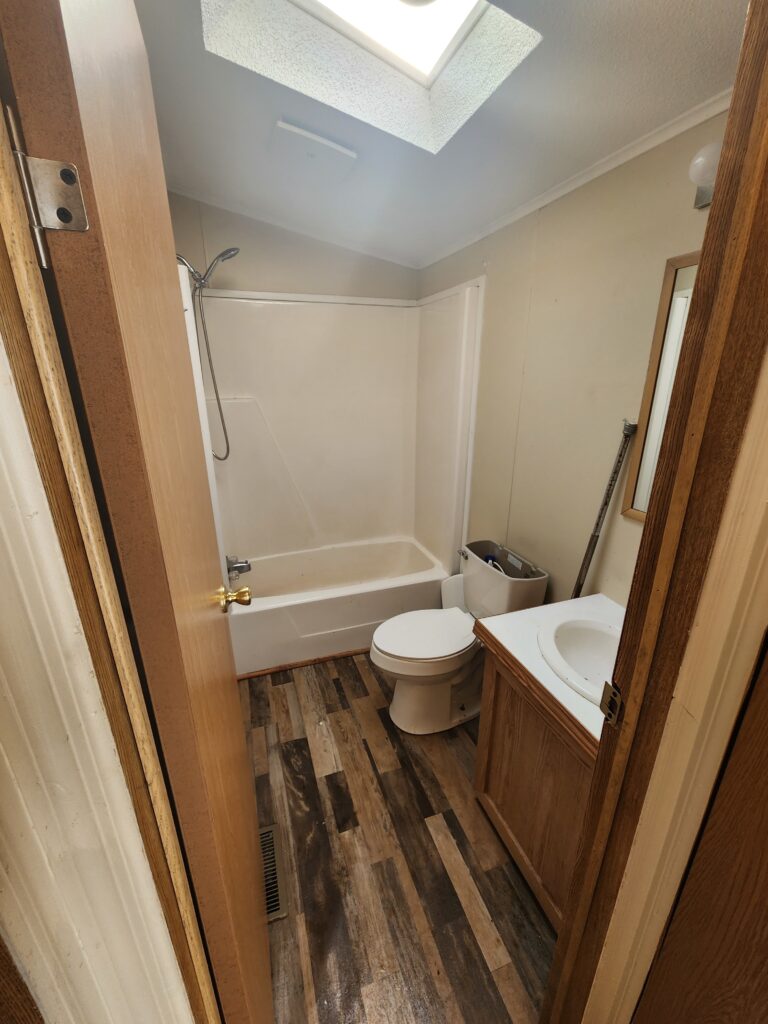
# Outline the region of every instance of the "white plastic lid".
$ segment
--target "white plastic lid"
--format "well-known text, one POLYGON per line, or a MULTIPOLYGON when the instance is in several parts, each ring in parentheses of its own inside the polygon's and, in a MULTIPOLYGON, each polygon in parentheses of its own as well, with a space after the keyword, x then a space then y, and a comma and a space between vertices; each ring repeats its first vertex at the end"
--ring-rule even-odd
POLYGON ((398 615, 382 623, 375 632, 372 640, 379 650, 394 657, 421 660, 449 657, 465 650, 475 642, 473 630, 475 620, 470 614, 455 607, 444 609, 433 609, 412 611, 398 615))

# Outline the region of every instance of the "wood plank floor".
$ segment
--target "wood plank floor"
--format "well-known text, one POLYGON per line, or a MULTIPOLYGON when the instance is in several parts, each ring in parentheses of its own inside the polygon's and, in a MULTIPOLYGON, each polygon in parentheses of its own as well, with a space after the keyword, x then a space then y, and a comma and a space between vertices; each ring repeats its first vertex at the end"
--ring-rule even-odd
POLYGON ((436 736, 414 737, 397 731, 388 716, 389 685, 366 656, 360 655, 244 680, 240 685, 261 826, 275 825, 285 861, 287 917, 269 924, 277 1024, 490 1024, 535 1024, 552 956, 556 936, 473 796, 472 784, 477 722, 436 736))

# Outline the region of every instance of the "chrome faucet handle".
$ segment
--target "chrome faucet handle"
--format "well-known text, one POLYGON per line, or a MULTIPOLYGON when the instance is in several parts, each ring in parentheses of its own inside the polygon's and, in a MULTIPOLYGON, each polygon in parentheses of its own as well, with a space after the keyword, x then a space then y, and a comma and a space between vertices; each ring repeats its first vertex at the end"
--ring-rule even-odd
POLYGON ((236 573, 240 574, 251 571, 251 562, 245 559, 241 559, 237 556, 232 556, 226 555, 226 564, 229 575, 236 573))

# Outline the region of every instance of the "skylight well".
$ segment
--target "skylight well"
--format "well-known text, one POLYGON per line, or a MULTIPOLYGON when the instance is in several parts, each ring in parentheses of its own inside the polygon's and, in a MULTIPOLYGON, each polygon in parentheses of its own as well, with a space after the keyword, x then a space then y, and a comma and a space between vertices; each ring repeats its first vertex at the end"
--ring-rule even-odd
POLYGON ((204 44, 207 50, 433 153, 437 153, 541 41, 539 33, 485 0, 436 0, 423 4, 402 0, 201 0, 204 44))
POLYGON ((295 4, 424 84, 430 84, 464 40, 489 5, 485 0, 437 0, 423 5, 410 4, 402 0, 292 0, 295 4))

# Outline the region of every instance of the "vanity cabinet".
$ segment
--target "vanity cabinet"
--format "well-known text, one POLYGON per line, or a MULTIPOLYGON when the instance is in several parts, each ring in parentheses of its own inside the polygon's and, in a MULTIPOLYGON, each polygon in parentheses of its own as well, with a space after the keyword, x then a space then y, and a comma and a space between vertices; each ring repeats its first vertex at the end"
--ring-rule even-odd
POLYGON ((597 753, 597 740, 478 621, 475 631, 486 647, 475 788, 479 800, 556 930, 560 926, 571 881, 597 753))

